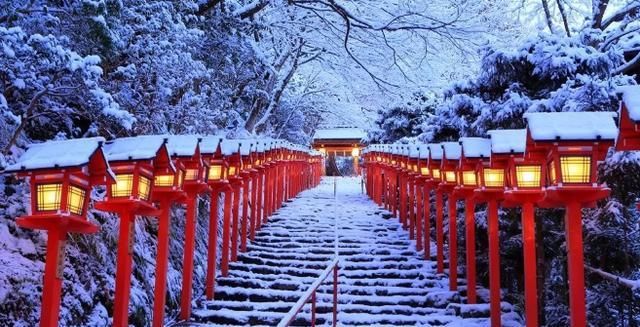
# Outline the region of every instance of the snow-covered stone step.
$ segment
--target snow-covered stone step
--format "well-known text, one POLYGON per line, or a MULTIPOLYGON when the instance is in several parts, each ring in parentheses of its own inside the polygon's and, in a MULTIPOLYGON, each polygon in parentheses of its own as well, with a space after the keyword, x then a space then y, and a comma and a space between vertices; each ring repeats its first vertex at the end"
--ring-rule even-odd
MULTIPOLYGON (((344 179, 346 189, 333 199, 333 183, 324 183, 318 188, 306 191, 278 211, 256 234, 255 239, 248 244, 248 252, 239 254, 237 262, 231 263, 229 276, 217 278, 215 301, 199 300, 188 325, 205 326, 275 326, 337 254, 339 258, 338 289, 339 326, 488 326, 488 305, 483 303, 472 306, 464 304, 466 297, 466 282, 461 270, 458 292, 449 291, 447 274, 437 274, 435 261, 424 261, 424 252, 416 252, 415 241, 409 240, 407 231, 385 211, 377 207, 361 193, 359 184, 349 184, 357 180, 344 179)), ((317 291, 316 325, 331 325, 333 292, 331 274, 317 291)), ((506 327, 520 326, 522 321, 511 305, 506 302, 503 306, 506 327)), ((293 326, 310 326, 310 305, 306 304, 293 326)), ((487 293, 478 289, 479 302, 486 302, 487 293)), ((435 246, 431 253, 435 260, 435 246)))

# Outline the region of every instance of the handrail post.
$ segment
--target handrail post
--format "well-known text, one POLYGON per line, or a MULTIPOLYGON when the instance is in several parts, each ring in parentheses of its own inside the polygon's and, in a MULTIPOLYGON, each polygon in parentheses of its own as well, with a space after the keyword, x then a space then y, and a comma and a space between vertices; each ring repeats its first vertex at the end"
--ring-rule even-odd
POLYGON ((334 277, 333 280, 333 325, 331 326, 337 326, 337 316, 338 296, 338 266, 337 263, 334 267, 333 272, 334 277))
POLYGON ((312 294, 311 303, 311 326, 314 327, 315 327, 316 317, 316 292, 315 290, 312 294))

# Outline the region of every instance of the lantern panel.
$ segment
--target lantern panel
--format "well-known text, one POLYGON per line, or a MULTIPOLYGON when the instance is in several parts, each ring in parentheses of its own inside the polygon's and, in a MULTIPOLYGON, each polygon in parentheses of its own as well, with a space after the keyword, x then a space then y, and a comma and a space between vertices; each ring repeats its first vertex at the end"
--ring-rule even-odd
POLYGON ((151 186, 151 182, 149 178, 143 176, 139 176, 138 187, 138 195, 140 199, 147 200, 149 199, 150 192, 151 186))
POLYGON ((485 168, 484 170, 483 168, 484 185, 487 187, 503 187, 504 185, 504 170, 502 169, 495 169, 485 168))
POLYGON ((37 207, 36 205, 38 211, 54 211, 60 209, 61 201, 62 186, 61 182, 56 184, 38 184, 36 188, 37 192, 37 207))
POLYGON ((424 176, 429 176, 429 171, 428 167, 422 167, 420 170, 421 175, 424 176))
POLYGON ((591 158, 588 156, 561 156, 560 159, 562 178, 563 183, 589 183, 591 174, 591 158))
POLYGON ((222 166, 220 165, 212 165, 209 169, 209 173, 208 175, 210 180, 214 181, 223 179, 222 172, 222 166))
POLYGON ((355 147, 354 147, 351 152, 352 157, 358 157, 360 156, 360 152, 359 148, 355 147))
POLYGON ((433 169, 432 170, 432 174, 433 178, 437 179, 441 179, 441 176, 440 169, 435 168, 433 169))
POLYGON ((462 174, 462 184, 465 186, 476 186, 477 184, 476 175, 474 171, 463 171, 462 174))
POLYGON ((75 186, 70 185, 67 199, 67 207, 70 212, 77 215, 81 215, 83 211, 84 201, 86 194, 85 190, 75 186))
POLYGON ((450 183, 455 183, 456 181, 456 175, 454 171, 446 171, 444 172, 445 182, 450 183))
POLYGON ((541 167, 536 165, 531 166, 527 165, 523 165, 521 166, 516 166, 516 170, 517 186, 520 187, 540 187, 541 171, 541 167))
POLYGON ((133 174, 117 174, 115 177, 116 182, 111 185, 111 197, 128 197, 132 195, 133 183, 133 174))
POLYGON ((198 176, 198 169, 191 169, 191 168, 185 170, 185 180, 191 181, 196 180, 197 180, 198 176))
POLYGON ((164 187, 168 187, 173 186, 174 181, 174 177, 173 173, 168 175, 156 175, 155 178, 154 185, 157 186, 164 187))
POLYGON ((235 166, 230 166, 229 169, 229 176, 236 176, 237 174, 237 170, 235 166))
POLYGON ((184 179, 184 172, 180 171, 178 174, 178 187, 182 187, 184 179))

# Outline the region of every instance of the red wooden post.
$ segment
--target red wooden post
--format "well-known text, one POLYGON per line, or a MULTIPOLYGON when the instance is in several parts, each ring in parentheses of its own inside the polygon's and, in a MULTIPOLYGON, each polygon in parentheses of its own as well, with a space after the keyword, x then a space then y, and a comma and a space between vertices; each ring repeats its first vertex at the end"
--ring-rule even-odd
POLYGON ((581 205, 576 201, 567 203, 566 209, 565 221, 568 263, 569 286, 570 304, 570 319, 572 327, 582 327, 586 326, 586 305, 585 300, 584 269, 583 246, 582 228, 581 205))
MULTIPOLYGON (((240 225, 241 231, 241 252, 247 252, 247 222, 249 218, 249 210, 248 212, 249 198, 251 193, 250 190, 250 181, 251 179, 249 174, 247 173, 245 177, 243 178, 244 182, 244 186, 242 190, 242 217, 240 225)), ((254 221, 251 221, 252 226, 254 221)), ((252 229, 253 231, 253 225, 252 229)))
POLYGON ((240 200, 242 184, 242 181, 238 179, 236 181, 235 179, 230 182, 233 188, 233 207, 232 212, 233 214, 231 243, 232 241, 231 250, 231 261, 233 262, 237 261, 238 244, 239 234, 239 230, 240 200))
POLYGON ((257 213, 258 209, 257 196, 257 189, 258 179, 260 175, 257 171, 256 173, 252 173, 251 186, 251 197, 250 201, 251 205, 250 220, 250 239, 253 241, 255 237, 256 230, 260 229, 260 222, 258 221, 258 217, 257 213))
MULTIPOLYGON (((263 200, 266 195, 263 191, 263 188, 265 172, 264 168, 261 168, 258 175, 257 184, 257 188, 256 197, 257 197, 255 210, 256 212, 256 220, 258 225, 258 229, 260 229, 263 222, 263 214, 264 210, 263 205, 263 200)), ((255 235, 252 235, 252 240, 254 239, 255 235)))
POLYGON ((398 187, 400 188, 400 192, 399 213, 400 220, 404 229, 408 229, 408 225, 407 212, 408 214, 407 205, 407 180, 405 172, 399 172, 399 183, 398 187))
POLYGON ((207 265, 205 288, 205 295, 207 300, 213 300, 215 291, 215 285, 217 253, 218 216, 219 211, 218 204, 220 193, 220 188, 216 187, 212 187, 212 190, 210 200, 210 210, 209 235, 207 265))
POLYGON ((186 205, 185 240, 183 258, 181 298, 180 320, 186 320, 190 317, 191 309, 192 286, 194 265, 193 261, 195 249, 195 237, 196 219, 198 196, 190 192, 187 195, 186 205))
POLYGON ((443 209, 443 195, 441 191, 435 191, 436 199, 436 231, 437 253, 436 252, 437 260, 437 273, 444 273, 444 248, 443 244, 444 242, 443 209))
POLYGON ((423 191, 425 187, 423 181, 416 181, 415 188, 416 210, 415 222, 416 230, 416 247, 417 251, 421 251, 423 247, 423 239, 422 235, 423 231, 423 210, 422 212, 423 206, 422 202, 423 198, 423 191))
POLYGON ((59 313, 61 298, 61 290, 64 267, 65 252, 67 235, 66 231, 58 230, 49 230, 47 236, 47 251, 45 265, 42 299, 42 304, 40 316, 40 327, 53 327, 58 326, 59 313))
POLYGON ((160 201, 160 208, 161 212, 158 221, 157 251, 156 258, 156 264, 153 311, 153 316, 152 327, 159 327, 164 326, 164 318, 166 295, 166 290, 169 250, 169 230, 172 199, 168 197, 163 197, 159 199, 160 201))
POLYGON ((536 252, 534 204, 531 202, 525 202, 522 206, 522 221, 523 243, 524 258, 525 262, 524 266, 525 294, 525 319, 527 327, 538 327, 538 309, 537 286, 537 267, 536 252))
POLYGON ((409 232, 409 236, 410 240, 415 239, 415 214, 414 210, 415 188, 415 181, 413 177, 407 177, 408 191, 408 195, 407 199, 408 211, 407 215, 409 232))
POLYGON ((231 228, 231 216, 233 193, 234 193, 232 189, 225 190, 225 194, 223 214, 223 232, 221 266, 221 273, 225 278, 228 274, 229 266, 230 250, 231 228))
POLYGON ((501 303, 500 280, 500 263, 499 240, 498 204, 496 200, 488 200, 488 232, 489 254, 490 303, 491 321, 491 326, 501 326, 501 303))
POLYGON ((134 221, 135 217, 131 212, 123 210, 119 214, 120 220, 116 272, 116 279, 114 305, 113 320, 113 326, 128 326, 128 314, 131 282, 132 262, 133 247, 134 243, 135 223, 134 221))
POLYGON ((476 304, 476 266, 475 243, 475 201, 470 197, 465 198, 465 233, 466 259, 467 291, 467 300, 468 304, 476 304))
POLYGON ((449 276, 450 291, 457 291, 457 205, 455 197, 449 192, 447 201, 448 203, 449 231, 449 276))
POLYGON ((423 211, 424 235, 423 234, 424 241, 424 257, 427 261, 431 259, 431 236, 430 231, 431 227, 430 214, 431 210, 430 205, 430 195, 431 189, 429 185, 425 183, 423 186, 423 198, 424 196, 423 205, 423 211))

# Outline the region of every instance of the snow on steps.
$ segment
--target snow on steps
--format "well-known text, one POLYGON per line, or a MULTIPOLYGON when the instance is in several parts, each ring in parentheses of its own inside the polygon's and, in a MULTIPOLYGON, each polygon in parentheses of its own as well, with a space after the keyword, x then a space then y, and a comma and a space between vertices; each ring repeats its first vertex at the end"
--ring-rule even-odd
MULTIPOLYGON (((248 252, 239 254, 239 262, 231 263, 229 277, 217 277, 215 301, 199 300, 191 321, 181 325, 197 326, 262 325, 275 326, 338 252, 340 258, 339 283, 339 325, 448 326, 488 326, 488 304, 464 305, 466 291, 465 280, 460 278, 459 292, 449 292, 447 275, 435 274, 435 262, 423 260, 396 219, 390 219, 361 193, 359 179, 344 178, 339 180, 337 200, 333 198, 333 180, 325 179, 318 188, 304 192, 274 215, 248 246, 248 252)), ((333 289, 331 275, 317 292, 317 325, 331 325, 333 289)), ((521 326, 521 319, 509 303, 502 303, 504 326, 521 326)), ((293 325, 308 326, 310 319, 310 306, 306 305, 293 325)))

